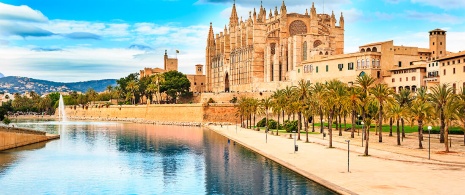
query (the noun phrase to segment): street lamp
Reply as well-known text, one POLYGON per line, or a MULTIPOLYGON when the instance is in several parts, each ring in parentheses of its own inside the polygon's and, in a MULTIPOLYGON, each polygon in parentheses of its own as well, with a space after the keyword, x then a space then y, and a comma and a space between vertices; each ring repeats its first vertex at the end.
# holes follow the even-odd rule
POLYGON ((429 141, 428 156, 429 161, 430 159, 430 143, 431 135, 430 137, 431 134, 430 133, 432 129, 432 127, 430 126, 428 126, 429 137, 429 141))
POLYGON ((363 140, 364 136, 364 122, 363 121, 361 122, 362 126, 362 148, 363 146, 363 142, 364 138, 363 140))
POLYGON ((349 170, 350 164, 350 140, 345 140, 348 144, 348 167, 347 167, 349 174, 350 172, 350 168, 349 170))
POLYGON ((296 130, 294 130, 293 133, 294 133, 293 138, 294 136, 294 154, 297 150, 298 152, 298 147, 296 143, 296 130))

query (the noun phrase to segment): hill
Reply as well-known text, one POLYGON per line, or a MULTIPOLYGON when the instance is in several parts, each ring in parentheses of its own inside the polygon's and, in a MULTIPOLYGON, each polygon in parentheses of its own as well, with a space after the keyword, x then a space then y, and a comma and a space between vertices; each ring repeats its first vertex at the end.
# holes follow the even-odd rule
POLYGON ((54 92, 73 92, 71 91, 86 92, 90 88, 91 88, 98 92, 102 92, 105 91, 108 85, 116 86, 116 80, 114 79, 97 80, 80 82, 73 82, 69 83, 57 82, 36 79, 24 77, 12 76, 5 77, 0 78, 0 91, 11 93, 19 93, 21 94, 26 92, 33 91, 39 94, 44 94, 54 92))

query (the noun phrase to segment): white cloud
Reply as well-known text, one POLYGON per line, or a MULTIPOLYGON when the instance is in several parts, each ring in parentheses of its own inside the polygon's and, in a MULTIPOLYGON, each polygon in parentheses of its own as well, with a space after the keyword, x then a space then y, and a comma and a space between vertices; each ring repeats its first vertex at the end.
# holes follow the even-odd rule
POLYGON ((48 21, 47 17, 46 17, 39 11, 31 9, 29 6, 21 5, 22 6, 17 6, 6 4, 0 2, 0 20, 10 20, 17 21, 38 22, 46 22, 48 21))
POLYGON ((463 0, 411 0, 412 3, 416 3, 423 4, 444 9, 457 9, 464 8, 465 6, 465 1, 463 0))
POLYGON ((443 13, 420 12, 414 11, 406 11, 406 17, 414 19, 432 21, 432 22, 443 23, 457 24, 463 22, 463 19, 457 17, 449 14, 443 13))

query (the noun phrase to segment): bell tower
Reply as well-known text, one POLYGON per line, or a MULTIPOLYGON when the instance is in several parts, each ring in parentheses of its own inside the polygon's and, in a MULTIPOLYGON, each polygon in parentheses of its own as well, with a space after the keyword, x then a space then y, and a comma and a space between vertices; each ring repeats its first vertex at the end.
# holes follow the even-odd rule
POLYGON ((432 60, 436 60, 446 55, 446 31, 445 31, 441 29, 436 29, 429 32, 429 41, 432 60))

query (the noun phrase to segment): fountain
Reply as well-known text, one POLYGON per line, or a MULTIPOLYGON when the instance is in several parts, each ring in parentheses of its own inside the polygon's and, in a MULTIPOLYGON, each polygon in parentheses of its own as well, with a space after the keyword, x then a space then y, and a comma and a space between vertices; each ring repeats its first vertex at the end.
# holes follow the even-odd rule
POLYGON ((60 93, 59 105, 58 109, 59 115, 59 120, 62 122, 66 122, 67 120, 65 111, 65 107, 63 99, 63 97, 60 93))

